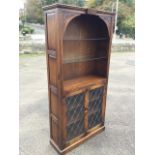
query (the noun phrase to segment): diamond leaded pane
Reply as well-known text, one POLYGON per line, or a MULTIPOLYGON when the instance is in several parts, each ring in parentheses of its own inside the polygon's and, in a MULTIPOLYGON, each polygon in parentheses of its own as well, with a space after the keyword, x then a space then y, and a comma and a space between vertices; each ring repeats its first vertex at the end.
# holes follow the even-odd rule
POLYGON ((102 104, 102 97, 101 97, 97 99, 89 102, 88 112, 89 111, 90 112, 94 111, 98 111, 101 110, 102 104))
POLYGON ((68 126, 67 127, 67 140, 70 140, 78 136, 83 133, 84 133, 84 119, 80 119, 82 120, 76 121, 76 122, 71 124, 68 126))
POLYGON ((89 92, 89 101, 96 100, 94 99, 101 98, 103 94, 103 87, 99 87, 101 88, 94 89, 89 92))
POLYGON ((99 124, 101 123, 102 119, 101 115, 102 111, 102 102, 103 98, 102 100, 103 96, 103 87, 98 88, 94 89, 89 92, 89 99, 88 114, 88 128, 90 128, 94 127, 99 124))
POLYGON ((66 111, 67 119, 67 129, 66 127, 67 133, 67 140, 70 140, 78 136, 83 133, 84 133, 84 94, 80 93, 82 94, 79 94, 72 96, 66 98, 67 112, 66 111))
POLYGON ((101 110, 88 116, 88 128, 90 128, 94 127, 99 124, 100 124, 102 120, 101 117, 101 110))

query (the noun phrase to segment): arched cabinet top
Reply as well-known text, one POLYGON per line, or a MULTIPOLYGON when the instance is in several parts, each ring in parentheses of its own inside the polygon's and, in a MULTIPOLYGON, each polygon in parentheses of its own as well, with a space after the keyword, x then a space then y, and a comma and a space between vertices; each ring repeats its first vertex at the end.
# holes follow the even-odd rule
POLYGON ((93 9, 88 8, 84 8, 80 7, 67 5, 61 4, 55 3, 57 4, 46 6, 47 7, 43 7, 44 12, 48 12, 52 10, 57 10, 58 13, 60 13, 61 19, 63 21, 62 25, 63 23, 63 33, 65 33, 66 29, 71 21, 78 17, 78 16, 83 15, 93 15, 99 17, 106 25, 108 30, 109 36, 110 38, 111 34, 111 30, 114 22, 115 13, 109 12, 105 12, 93 9))
POLYGON ((77 13, 69 13, 71 12, 67 13, 63 15, 64 17, 64 24, 63 37, 65 34, 66 30, 70 23, 76 19, 81 17, 82 16, 89 16, 96 17, 97 20, 101 20, 103 23, 104 26, 105 24, 108 31, 108 37, 112 36, 111 35, 111 30, 112 18, 110 16, 104 15, 89 14, 77 13))

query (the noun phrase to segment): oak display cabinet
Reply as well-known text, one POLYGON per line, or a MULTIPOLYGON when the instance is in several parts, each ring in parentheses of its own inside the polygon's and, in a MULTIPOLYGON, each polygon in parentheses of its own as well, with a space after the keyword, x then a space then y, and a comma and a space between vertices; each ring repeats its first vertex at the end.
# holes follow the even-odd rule
POLYGON ((111 48, 112 37, 113 31, 115 14, 113 13, 103 12, 91 9, 69 6, 60 4, 57 4, 44 7, 46 42, 46 53, 47 59, 48 81, 49 105, 50 133, 50 142, 58 152, 60 154, 64 154, 97 133, 104 130, 105 112, 109 67, 111 48))

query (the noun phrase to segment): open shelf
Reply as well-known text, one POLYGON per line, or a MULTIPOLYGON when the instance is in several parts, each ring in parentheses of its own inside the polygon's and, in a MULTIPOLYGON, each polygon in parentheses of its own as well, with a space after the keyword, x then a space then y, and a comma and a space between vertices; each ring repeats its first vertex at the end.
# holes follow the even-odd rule
POLYGON ((63 41, 63 72, 64 90, 67 91, 72 91, 79 87, 81 88, 92 84, 92 81, 102 81, 107 75, 108 56, 109 40, 108 30, 104 22, 99 18, 95 16, 83 15, 81 15, 71 21, 69 25, 67 27, 64 34, 63 41), (88 75, 92 75, 90 76, 88 78, 88 75), (79 82, 77 81, 80 80, 79 82), (71 86, 66 86, 69 85, 71 86))
POLYGON ((82 62, 91 61, 103 59, 106 60, 108 59, 105 57, 82 57, 84 58, 70 59, 64 59, 63 63, 65 64, 74 63, 82 62))
POLYGON ((87 76, 83 76, 68 80, 65 80, 63 84, 64 84, 64 92, 65 94, 69 92, 84 88, 89 87, 87 86, 92 86, 96 84, 100 84, 108 82, 107 81, 107 79, 103 77, 95 75, 85 75, 87 76))

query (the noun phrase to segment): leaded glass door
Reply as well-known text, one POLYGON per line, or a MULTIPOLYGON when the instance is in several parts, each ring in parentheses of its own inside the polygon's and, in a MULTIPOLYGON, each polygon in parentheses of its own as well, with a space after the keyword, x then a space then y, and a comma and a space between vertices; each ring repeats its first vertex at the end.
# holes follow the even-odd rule
POLYGON ((65 98, 66 112, 66 142, 68 142, 73 139, 83 134, 84 134, 90 129, 102 123, 102 109, 103 103, 104 87, 102 86, 103 87, 99 86, 101 87, 89 88, 82 92, 78 93, 74 93, 74 95, 71 95, 65 98))

